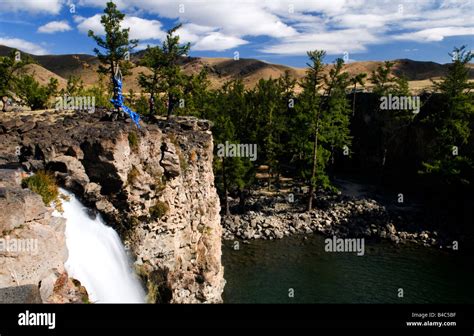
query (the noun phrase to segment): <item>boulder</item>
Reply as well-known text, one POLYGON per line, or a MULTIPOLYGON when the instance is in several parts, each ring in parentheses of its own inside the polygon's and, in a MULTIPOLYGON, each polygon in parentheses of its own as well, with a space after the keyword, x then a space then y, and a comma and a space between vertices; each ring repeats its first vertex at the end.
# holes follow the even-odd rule
POLYGON ((0 233, 11 230, 32 221, 45 219, 48 211, 43 202, 40 196, 27 189, 13 189, 3 188, 2 194, 3 192, 4 197, 0 197, 0 208, 2 209, 2 213, 0 216, 0 233))
POLYGON ((166 143, 163 147, 162 160, 161 158, 160 164, 164 169, 166 174, 171 177, 176 177, 180 175, 181 170, 179 158, 174 145, 171 143, 166 143))
POLYGON ((0 288, 0 304, 35 304, 42 303, 42 298, 38 286, 30 284, 28 285, 7 287, 5 288, 0 288))
POLYGON ((87 185, 90 181, 88 176, 85 171, 84 167, 80 161, 75 157, 63 155, 56 157, 51 161, 47 164, 47 168, 56 171, 60 172, 59 176, 63 178, 65 186, 69 189, 76 191, 81 194, 84 192, 87 185))

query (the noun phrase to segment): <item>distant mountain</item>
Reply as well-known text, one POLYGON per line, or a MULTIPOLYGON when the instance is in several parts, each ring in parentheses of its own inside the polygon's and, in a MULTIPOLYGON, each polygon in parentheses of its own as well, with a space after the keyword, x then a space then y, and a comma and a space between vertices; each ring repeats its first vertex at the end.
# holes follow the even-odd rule
MULTIPOLYGON (((182 59, 181 64, 184 72, 188 74, 198 73, 202 69, 206 67, 212 87, 217 88, 221 86, 227 81, 240 78, 247 88, 253 88, 260 79, 278 78, 288 71, 292 77, 299 80, 305 75, 306 68, 297 68, 284 65, 267 63, 256 59, 208 58, 189 57, 182 59)), ((38 63, 34 67, 35 74, 40 82, 48 81, 52 74, 59 77, 61 86, 67 81, 68 76, 77 76, 81 78, 86 86, 96 84, 99 78, 96 71, 100 61, 94 56, 83 54, 70 54, 68 55, 29 55, 38 63)), ((407 59, 394 60, 393 75, 398 77, 403 76, 410 81, 410 87, 416 91, 426 88, 431 85, 431 79, 436 79, 445 75, 449 64, 442 64, 426 61, 416 61, 407 59)), ((352 75, 364 72, 368 75, 384 62, 378 61, 362 61, 360 62, 352 62, 344 66, 345 70, 352 75)), ((132 88, 136 93, 140 91, 137 81, 138 76, 140 72, 148 73, 149 69, 137 65, 130 76, 125 77, 124 87, 127 91, 132 88)), ((138 64, 145 51, 140 51, 132 55, 131 61, 138 64)), ((0 45, 0 56, 5 56, 14 49, 0 45)), ((470 78, 474 80, 474 65, 471 64, 470 78)))

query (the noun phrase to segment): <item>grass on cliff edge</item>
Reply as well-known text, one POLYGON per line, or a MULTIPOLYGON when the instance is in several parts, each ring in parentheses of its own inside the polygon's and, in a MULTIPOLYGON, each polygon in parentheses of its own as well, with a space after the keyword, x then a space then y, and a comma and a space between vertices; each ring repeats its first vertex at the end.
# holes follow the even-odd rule
POLYGON ((63 212, 61 200, 66 198, 66 196, 61 194, 57 184, 55 178, 52 173, 40 170, 35 174, 22 180, 22 187, 27 188, 41 196, 42 199, 45 205, 48 206, 52 203, 56 210, 60 212, 63 212))

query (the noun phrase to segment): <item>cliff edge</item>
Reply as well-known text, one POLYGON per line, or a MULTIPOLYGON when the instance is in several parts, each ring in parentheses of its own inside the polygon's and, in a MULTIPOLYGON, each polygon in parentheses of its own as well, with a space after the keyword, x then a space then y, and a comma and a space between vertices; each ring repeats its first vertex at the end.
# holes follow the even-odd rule
POLYGON ((21 169, 30 172, 46 169, 53 172, 61 185, 70 190, 90 208, 101 213, 108 224, 115 228, 135 260, 135 267, 147 288, 149 301, 155 303, 215 303, 223 301, 221 297, 225 283, 221 261, 221 232, 219 199, 215 188, 212 168, 213 152, 213 141, 209 122, 190 117, 177 117, 169 121, 158 119, 138 129, 129 119, 112 121, 108 111, 98 110, 92 114, 77 111, 61 112, 47 112, 1 113, 0 118, 0 169, 21 169))

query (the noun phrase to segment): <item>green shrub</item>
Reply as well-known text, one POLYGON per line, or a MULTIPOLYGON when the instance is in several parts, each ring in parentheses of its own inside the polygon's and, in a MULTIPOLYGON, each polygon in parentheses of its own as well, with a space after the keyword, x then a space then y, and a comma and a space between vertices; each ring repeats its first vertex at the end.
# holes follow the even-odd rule
POLYGON ((150 114, 149 101, 149 99, 145 96, 142 93, 139 98, 134 101, 133 107, 135 111, 136 112, 141 115, 146 115, 150 114))
POLYGON ((105 82, 104 76, 99 74, 99 80, 96 85, 78 90, 78 96, 86 96, 95 97, 95 103, 96 107, 101 107, 105 108, 110 109, 114 108, 113 104, 110 101, 110 95, 108 91, 107 86, 104 82, 105 82))
POLYGON ((36 81, 34 77, 29 75, 23 75, 16 80, 15 92, 23 103, 27 105, 33 110, 44 109, 48 107, 48 103, 51 97, 57 93, 58 82, 55 78, 51 78, 49 84, 45 86, 40 85, 39 81, 36 81))
POLYGON ((165 202, 159 201, 157 201, 156 204, 149 209, 149 213, 152 219, 159 219, 165 215, 169 210, 169 206, 165 202))
POLYGON ((128 139, 131 150, 134 152, 138 151, 138 147, 139 141, 137 133, 134 131, 130 131, 128 135, 128 139))
POLYGON ((35 174, 22 180, 22 186, 31 190, 36 193, 40 195, 45 205, 49 206, 52 202, 58 211, 62 212, 61 198, 65 198, 60 194, 55 178, 50 172, 42 171, 40 170, 35 174))
POLYGON ((132 166, 132 168, 129 172, 127 177, 127 181, 129 185, 133 184, 137 179, 140 174, 139 170, 134 166, 132 166))

